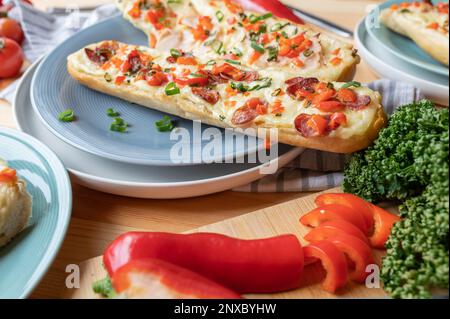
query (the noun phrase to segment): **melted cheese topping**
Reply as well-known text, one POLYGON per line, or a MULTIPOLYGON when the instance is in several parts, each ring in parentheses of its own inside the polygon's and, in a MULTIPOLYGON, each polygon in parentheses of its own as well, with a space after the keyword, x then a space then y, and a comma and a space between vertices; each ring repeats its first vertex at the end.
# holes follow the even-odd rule
MULTIPOLYGON (((300 113, 330 115, 330 113, 322 112, 307 102, 296 100, 284 93, 279 95, 273 94, 280 90, 285 93, 288 86, 284 83, 293 77, 284 73, 267 69, 259 71, 259 79, 270 79, 270 86, 262 89, 243 93, 230 89, 230 83, 214 85, 213 89, 220 93, 220 100, 214 105, 209 104, 193 93, 190 86, 180 87, 180 94, 169 97, 175 99, 174 103, 180 100, 187 100, 192 101, 194 105, 201 105, 210 110, 214 118, 219 119, 231 127, 233 116, 237 109, 243 107, 251 98, 258 98, 267 102, 269 106, 266 114, 260 114, 254 121, 259 127, 295 129, 294 120, 300 113), (283 107, 284 111, 280 113, 273 108, 277 103, 283 107)), ((105 81, 105 74, 110 79, 108 85, 117 86, 113 81, 119 76, 125 76, 127 80, 122 85, 129 86, 130 90, 146 93, 154 99, 167 99, 165 88, 166 84, 159 87, 150 86, 145 80, 136 80, 135 75, 123 74, 113 63, 106 69, 90 61, 83 49, 68 58, 74 68, 88 75, 100 78, 105 81)), ((364 87, 352 88, 357 95, 368 95, 371 99, 371 104, 359 110, 352 110, 348 108, 342 111, 347 116, 347 124, 331 132, 329 136, 335 136, 343 138, 348 138, 355 135, 363 135, 371 124, 378 108, 379 94, 364 87)), ((169 74, 176 77, 182 77, 191 72, 190 76, 198 72, 199 66, 174 64, 167 61, 167 55, 163 55, 156 50, 143 47, 130 46, 121 44, 115 58, 125 61, 132 50, 137 50, 142 54, 151 57, 154 64, 158 65, 169 74)), ((210 71, 214 66, 204 66, 208 62, 203 58, 197 58, 198 64, 210 71)), ((344 83, 334 83, 334 88, 339 89, 344 83)), ((241 66, 234 66, 239 69, 251 71, 251 69, 241 66)), ((225 61, 217 61, 217 65, 221 65, 225 61)), ((92 45, 90 49, 95 49, 98 45, 92 45)), ((252 82, 245 85, 253 85, 258 83, 252 82)))

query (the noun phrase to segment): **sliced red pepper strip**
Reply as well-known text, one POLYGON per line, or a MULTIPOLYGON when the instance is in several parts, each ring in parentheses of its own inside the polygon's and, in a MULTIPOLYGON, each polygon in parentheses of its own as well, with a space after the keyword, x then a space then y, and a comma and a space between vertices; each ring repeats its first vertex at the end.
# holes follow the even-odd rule
POLYGON ((372 247, 379 249, 384 249, 387 241, 390 235, 392 228, 396 222, 400 221, 401 219, 400 217, 385 210, 373 204, 369 203, 372 210, 373 216, 375 222, 374 231, 372 235, 369 239, 372 247))
POLYGON ((369 273, 366 272, 366 267, 369 265, 375 264, 375 262, 372 251, 368 244, 364 243, 363 241, 358 238, 351 235, 341 234, 340 235, 330 236, 327 240, 334 244, 340 250, 352 261, 354 265, 354 269, 350 270, 349 274, 349 278, 354 281, 361 283, 364 283, 369 273))
POLYGON ((323 289, 329 292, 333 293, 346 285, 348 278, 347 263, 345 255, 333 244, 328 241, 322 241, 313 243, 303 248, 304 255, 306 260, 319 259, 327 273, 326 277, 322 285, 323 289))
POLYGON ((133 232, 124 234, 111 243, 104 253, 103 259, 106 269, 112 278, 117 269, 133 260, 149 258, 163 260, 198 273, 239 293, 267 293, 285 291, 300 287, 303 268, 303 254, 302 247, 297 237, 293 235, 287 235, 258 240, 241 240, 218 234, 202 233, 183 235, 178 234, 133 232))
POLYGON ((374 223, 373 215, 371 209, 366 201, 352 194, 344 193, 326 193, 318 196, 315 200, 316 205, 321 206, 329 204, 337 204, 346 206, 352 208, 356 210, 362 214, 366 223, 366 228, 370 231, 373 229, 374 223))
POLYGON ((367 230, 363 216, 356 210, 350 207, 342 205, 336 204, 330 204, 328 205, 324 205, 316 208, 300 218, 300 222, 305 226, 316 227, 322 223, 327 221, 338 220, 344 220, 356 226, 362 231, 367 234, 368 230, 367 230))
POLYGON ((278 0, 235 0, 236 2, 241 4, 245 9, 252 10, 256 10, 260 12, 269 12, 273 13, 277 17, 286 19, 299 24, 304 24, 303 20, 293 13, 293 11, 287 7, 281 2, 278 0))
POLYGON ((240 295, 202 276, 191 271, 163 261, 154 259, 145 259, 132 261, 119 269, 112 278, 113 286, 116 292, 129 299, 241 299, 240 295))
POLYGON ((364 233, 357 227, 351 223, 344 220, 335 220, 331 221, 328 221, 321 224, 317 227, 313 229, 306 235, 303 237, 309 242, 314 242, 323 240, 327 240, 329 237, 338 235, 342 234, 351 235, 358 238, 363 241, 369 245, 370 243, 368 239, 364 233))

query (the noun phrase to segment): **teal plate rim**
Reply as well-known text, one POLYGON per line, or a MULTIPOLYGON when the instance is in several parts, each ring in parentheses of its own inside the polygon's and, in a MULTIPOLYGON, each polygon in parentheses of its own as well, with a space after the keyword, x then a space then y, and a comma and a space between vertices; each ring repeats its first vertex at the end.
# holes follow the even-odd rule
MULTIPOLYGON (((394 4, 405 2, 409 2, 409 0, 391 0, 378 5, 368 14, 365 19, 365 23, 367 31, 371 37, 375 39, 377 43, 381 45, 391 53, 405 61, 428 71, 442 75, 449 76, 449 68, 442 64, 437 61, 435 63, 424 61, 422 61, 416 57, 399 52, 395 46, 391 45, 389 41, 384 41, 380 38, 378 33, 374 29, 371 24, 373 19, 378 19, 373 16, 377 11, 375 10, 382 10, 387 8, 394 4)), ((397 37, 403 37, 402 35, 398 35, 383 25, 380 25, 380 28, 384 28, 390 34, 392 34, 397 37)), ((422 50, 414 41, 408 40, 413 45, 422 50)), ((424 55, 429 56, 424 50, 423 53, 424 55)), ((428 59, 433 59, 430 55, 428 59)), ((442 2, 448 2, 446 1, 439 1, 442 2)))
POLYGON ((73 203, 72 188, 69 174, 60 160, 47 146, 35 138, 20 131, 4 127, 0 127, 0 134, 21 143, 26 147, 30 149, 37 154, 44 164, 50 167, 53 174, 58 195, 62 193, 66 196, 67 201, 59 201, 58 214, 53 233, 50 238, 44 254, 31 276, 21 290, 9 296, 11 298, 23 299, 28 297, 37 286, 46 274, 58 254, 66 236, 70 223, 73 203))

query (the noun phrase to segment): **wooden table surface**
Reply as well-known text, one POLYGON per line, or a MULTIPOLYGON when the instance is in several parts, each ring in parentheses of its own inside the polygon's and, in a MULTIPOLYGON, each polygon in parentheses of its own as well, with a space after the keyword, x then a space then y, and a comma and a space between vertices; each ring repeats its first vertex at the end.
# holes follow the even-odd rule
MULTIPOLYGON (((73 185, 73 208, 71 224, 63 245, 56 259, 48 273, 31 296, 33 298, 58 298, 63 290, 66 275, 65 270, 67 265, 80 263, 85 260, 102 254, 106 245, 118 235, 126 231, 135 230, 182 232, 244 214, 306 195, 301 193, 257 194, 248 193, 226 192, 198 198, 177 200, 149 200, 133 199, 100 193, 77 185, 73 185)), ((300 0, 283 0, 285 2, 309 12, 335 22, 340 25, 353 30, 359 20, 363 18, 369 8, 382 1, 354 0, 322 0, 318 1, 300 0)), ((104 4, 108 0, 34 0, 35 4, 42 8, 76 3, 94 5, 97 1, 104 4)), ((0 100, 0 126, 14 127, 11 106, 6 102, 0 100)), ((356 80, 363 82, 374 81, 377 77, 364 62, 359 65, 356 80)))

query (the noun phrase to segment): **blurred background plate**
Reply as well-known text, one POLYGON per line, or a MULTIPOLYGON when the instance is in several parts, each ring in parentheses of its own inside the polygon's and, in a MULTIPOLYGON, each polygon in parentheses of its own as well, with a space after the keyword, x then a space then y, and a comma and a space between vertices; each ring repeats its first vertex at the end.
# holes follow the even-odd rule
MULTIPOLYGON (((384 9, 389 8, 394 4, 400 4, 406 1, 404 0, 391 0, 380 5, 369 15, 365 21, 367 31, 376 42, 380 46, 401 59, 425 70, 441 75, 448 76, 449 74, 449 68, 434 59, 422 49, 411 39, 392 31, 379 21, 377 16, 378 12, 384 9)), ((438 1, 433 1, 434 3, 441 2, 449 2, 440 0, 438 1)))
MULTIPOLYGON (((186 147, 190 149, 191 162, 187 163, 176 163, 171 160, 171 150, 178 141, 170 140, 170 133, 159 133, 155 127, 155 122, 161 120, 165 114, 160 112, 136 105, 125 101, 87 88, 71 78, 67 71, 67 56, 87 45, 105 40, 112 39, 136 45, 147 45, 146 36, 127 22, 120 16, 116 16, 82 30, 61 44, 46 57, 38 68, 32 82, 31 91, 31 99, 34 107, 43 123, 59 138, 79 149, 101 157, 125 163, 144 165, 167 166, 193 165, 208 162, 221 162, 235 158, 241 158, 249 154, 253 154, 264 148, 264 142, 258 139, 256 143, 248 143, 253 137, 244 137, 245 143, 235 143, 234 136, 222 134, 224 130, 220 129, 214 137, 222 141, 222 150, 214 154, 204 154, 203 159, 198 159, 193 156, 199 153, 210 141, 201 140, 194 142, 186 141, 186 147), (105 114, 108 108, 112 108, 120 114, 123 119, 131 124, 128 132, 123 134, 108 130, 113 120, 105 114), (58 120, 58 114, 71 107, 76 114, 77 120, 71 123, 65 123, 58 120)), ((184 128, 190 133, 189 137, 194 137, 192 121, 170 116, 176 121, 177 128, 184 128)), ((201 134, 210 127, 202 125, 201 134)))
MULTIPOLYGON (((14 103, 14 115, 17 127, 47 144, 53 151, 57 153, 72 175, 75 181, 84 186, 97 190, 113 194, 132 197, 160 199, 194 197, 223 191, 255 181, 265 176, 260 172, 261 164, 218 164, 172 167, 160 167, 128 164, 106 159, 75 148, 54 135, 44 126, 40 122, 31 104, 30 95, 30 88, 31 80, 38 64, 34 64, 29 70, 18 87, 14 103)), ((273 162, 280 168, 286 165, 302 153, 304 149, 281 145, 279 145, 279 157, 274 158, 273 162)))
POLYGON ((32 216, 29 227, 27 228, 4 247, 0 248, 0 299, 7 298, 26 298, 39 282, 50 266, 58 251, 65 236, 71 215, 72 201, 72 195, 69 177, 63 165, 50 149, 34 138, 15 130, 0 128, 0 158, 6 160, 11 167, 17 170, 19 176, 27 181, 27 189, 33 198, 33 205, 32 216))
POLYGON ((377 72, 380 76, 400 81, 407 81, 421 89, 425 96, 429 98, 438 104, 448 106, 449 102, 449 81, 448 77, 431 72, 423 69, 401 59, 380 47, 376 41, 369 35, 366 29, 365 20, 362 20, 358 25, 355 31, 355 45, 364 61, 377 72))

